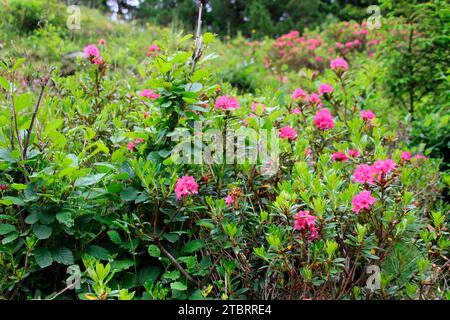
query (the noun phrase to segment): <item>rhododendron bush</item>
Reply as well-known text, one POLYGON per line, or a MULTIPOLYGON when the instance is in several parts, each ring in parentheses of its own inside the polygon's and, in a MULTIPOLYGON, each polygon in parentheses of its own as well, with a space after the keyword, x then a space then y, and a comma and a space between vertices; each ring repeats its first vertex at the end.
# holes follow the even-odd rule
POLYGON ((440 172, 442 160, 430 156, 426 145, 410 145, 402 124, 394 123, 394 106, 383 105, 382 88, 374 84, 363 64, 377 58, 371 54, 381 39, 382 30, 369 31, 365 22, 341 22, 318 34, 293 31, 265 44, 243 44, 236 53, 209 33, 197 36, 146 30, 146 42, 138 45, 126 34, 119 44, 113 35, 105 32, 100 39, 83 39, 71 72, 63 73, 64 66, 54 62, 37 64, 10 51, 0 61, 0 297, 6 299, 80 299, 95 300, 118 299, 441 299, 449 297, 449 258, 448 205, 445 201, 446 172, 440 172), (254 90, 234 85, 223 76, 222 59, 241 59, 251 50, 266 85, 254 90), (76 274, 80 280, 76 287, 67 276, 76 274), (303 68, 308 77, 296 73, 303 68))

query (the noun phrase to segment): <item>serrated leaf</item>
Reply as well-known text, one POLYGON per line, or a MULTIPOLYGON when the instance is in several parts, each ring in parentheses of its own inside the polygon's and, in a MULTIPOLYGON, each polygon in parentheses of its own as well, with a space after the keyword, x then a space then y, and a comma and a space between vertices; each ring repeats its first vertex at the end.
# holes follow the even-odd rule
POLYGON ((104 248, 97 245, 92 245, 88 247, 88 253, 94 257, 98 259, 104 260, 108 260, 109 258, 109 251, 104 248))
POLYGON ((41 268, 44 268, 51 265, 53 262, 53 260, 51 254, 49 250, 45 248, 37 248, 34 252, 34 256, 37 263, 41 268))
POLYGON ((64 211, 57 214, 56 215, 56 220, 61 223, 65 225, 70 228, 71 227, 74 225, 74 220, 72 217, 71 213, 72 212, 64 211))
POLYGON ((150 256, 155 257, 160 257, 161 253, 159 248, 155 245, 151 244, 153 245, 149 245, 148 250, 148 254, 149 252, 150 256))
POLYGON ((57 262, 66 265, 72 265, 74 262, 74 258, 71 250, 65 247, 62 246, 52 250, 51 255, 52 255, 52 259, 57 262))
POLYGON ((116 244, 121 244, 122 242, 122 240, 119 233, 115 230, 111 230, 107 232, 107 233, 112 242, 116 244))
POLYGON ((38 224, 35 224, 33 227, 33 232, 38 238, 39 239, 47 239, 51 236, 52 232, 52 227, 50 226, 38 224))
POLYGON ((174 282, 170 284, 171 289, 180 291, 184 291, 187 290, 187 286, 184 284, 180 282, 174 282))

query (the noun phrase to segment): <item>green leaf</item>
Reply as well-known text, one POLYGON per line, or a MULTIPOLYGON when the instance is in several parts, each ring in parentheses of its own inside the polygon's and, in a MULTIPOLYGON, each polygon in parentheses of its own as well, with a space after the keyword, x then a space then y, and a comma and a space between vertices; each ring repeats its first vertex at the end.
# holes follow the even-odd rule
POLYGON ((203 246, 203 241, 199 239, 195 240, 194 240, 187 243, 185 245, 183 248, 183 251, 187 253, 192 253, 202 248, 203 246))
POLYGON ((107 233, 112 242, 116 244, 121 244, 122 242, 122 240, 119 233, 115 230, 111 230, 107 232, 107 233))
POLYGON ((45 248, 37 248, 34 252, 34 256, 37 263, 41 268, 44 268, 51 265, 53 261, 51 254, 49 250, 45 248))
POLYGON ((109 251, 104 248, 96 245, 92 245, 88 247, 88 253, 94 257, 98 259, 104 260, 108 260, 109 258, 109 251))
POLYGON ((62 246, 55 249, 51 251, 52 259, 55 261, 61 264, 68 265, 72 265, 74 262, 74 258, 71 250, 65 247, 62 246))
POLYGON ((175 233, 165 233, 161 236, 165 239, 172 243, 174 243, 179 240, 179 235, 175 233))
POLYGON ((121 200, 126 201, 133 201, 137 198, 138 194, 138 190, 135 189, 131 187, 127 188, 120 193, 120 196, 121 200))
POLYGON ((129 259, 124 259, 126 260, 115 260, 111 263, 111 267, 114 271, 118 272, 129 269, 131 267, 135 264, 134 263, 133 261, 129 259))
POLYGON ((8 234, 5 238, 2 239, 2 244, 6 244, 11 242, 18 238, 19 237, 19 233, 16 232, 8 234))
POLYGON ((15 189, 20 191, 21 190, 25 190, 27 187, 28 186, 24 184, 20 184, 14 183, 10 185, 12 186, 11 187, 15 189))
POLYGON ((4 196, 1 200, 1 202, 5 201, 8 202, 3 204, 8 205, 7 203, 14 204, 20 206, 24 206, 25 204, 23 200, 19 198, 10 196, 4 196))
POLYGON ((183 291, 187 290, 187 286, 184 284, 180 282, 174 282, 170 284, 171 289, 174 290, 183 291))
POLYGON ((33 227, 33 232, 38 238, 39 239, 48 239, 52 233, 52 227, 50 226, 38 224, 35 224, 33 227))
POLYGON ((0 76, 0 86, 4 88, 5 90, 9 92, 11 87, 10 88, 10 84, 8 80, 3 77, 0 76))
POLYGON ((0 224, 0 235, 4 235, 14 231, 16 231, 16 227, 10 224, 9 224, 4 223, 0 224))
POLYGON ((215 38, 213 34, 208 32, 209 33, 205 33, 202 38, 203 42, 203 43, 208 44, 214 41, 215 38))
POLYGON ((179 44, 180 44, 188 40, 193 37, 193 34, 188 34, 186 35, 179 40, 179 44))
POLYGON ((98 183, 106 174, 107 173, 103 173, 101 174, 97 174, 85 177, 78 178, 75 182, 74 186, 76 187, 80 187, 89 186, 98 183))
POLYGON ((56 220, 61 223, 65 225, 70 228, 70 227, 74 226, 74 220, 72 217, 71 213, 72 212, 64 211, 57 214, 56 215, 56 220))
POLYGON ((174 271, 166 271, 163 275, 162 277, 165 279, 176 280, 179 278, 180 278, 181 273, 177 270, 172 270, 174 271))
POLYGON ((153 245, 149 245, 148 250, 148 254, 149 252, 150 256, 155 257, 160 257, 161 253, 159 248, 155 245, 151 244, 153 245))
POLYGON ((25 223, 29 224, 33 224, 37 222, 39 220, 39 216, 37 212, 34 212, 30 214, 24 219, 25 223))

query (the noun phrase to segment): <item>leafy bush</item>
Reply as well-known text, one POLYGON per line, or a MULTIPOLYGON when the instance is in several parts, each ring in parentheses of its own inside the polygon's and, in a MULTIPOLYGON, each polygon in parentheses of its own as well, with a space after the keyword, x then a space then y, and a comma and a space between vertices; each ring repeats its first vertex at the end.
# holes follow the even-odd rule
MULTIPOLYGON (((401 111, 384 109, 384 91, 377 76, 379 69, 363 49, 336 60, 338 54, 329 55, 321 67, 307 65, 308 71, 298 75, 298 66, 286 64, 278 68, 264 67, 264 59, 272 49, 272 43, 250 44, 238 39, 224 46, 206 32, 201 45, 191 36, 159 29, 152 30, 151 48, 138 36, 126 45, 121 29, 110 38, 98 39, 99 45, 84 43, 84 55, 76 59, 73 74, 63 76, 58 68, 32 69, 33 56, 23 60, 10 52, 0 63, 0 279, 0 296, 5 299, 74 298, 91 300, 128 299, 437 299, 449 298, 448 277, 448 205, 442 192, 448 185, 448 176, 438 171, 442 160, 430 158, 423 144, 409 147, 400 123, 392 127, 401 111), (264 133, 271 137, 266 147, 270 158, 245 159, 228 163, 230 156, 219 151, 230 130, 236 130, 236 143, 248 152, 262 147, 264 133), (190 156, 190 152, 200 149, 213 157, 223 155, 223 161, 208 163, 190 156), (252 62, 251 74, 241 69, 227 77, 227 69, 245 58, 252 62), (213 59, 212 49, 235 55, 213 59)), ((62 35, 43 48, 57 57, 57 48, 68 48, 62 35)), ((33 44, 46 32, 49 39, 58 31, 48 26, 23 41, 33 44)), ((323 34, 324 49, 335 45, 336 38, 323 34)), ((341 24, 341 36, 355 32, 352 25, 341 24)))

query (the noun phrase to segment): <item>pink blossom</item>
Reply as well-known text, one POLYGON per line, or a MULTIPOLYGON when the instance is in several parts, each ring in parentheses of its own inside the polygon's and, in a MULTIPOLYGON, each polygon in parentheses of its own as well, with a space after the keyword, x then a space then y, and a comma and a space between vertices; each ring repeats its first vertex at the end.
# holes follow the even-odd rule
POLYGON ((315 105, 320 106, 322 105, 322 101, 319 96, 318 94, 314 93, 312 93, 308 98, 308 102, 315 106, 315 105))
POLYGON ((335 90, 334 89, 330 84, 320 84, 319 89, 319 94, 322 95, 331 93, 335 90))
POLYGON ((106 40, 104 38, 100 38, 98 43, 100 44, 98 45, 106 45, 106 40))
POLYGON ((402 152, 401 157, 402 160, 405 161, 410 161, 411 159, 411 153, 406 151, 404 152, 402 152))
POLYGON ((160 49, 158 45, 154 44, 152 44, 148 49, 146 55, 147 56, 149 57, 153 55, 156 55, 159 50, 160 52, 160 49))
POLYGON ((362 209, 370 210, 372 205, 376 203, 376 198, 372 197, 370 191, 365 190, 360 193, 354 196, 352 200, 352 205, 353 205, 352 209, 355 213, 359 213, 362 209))
POLYGON ((348 70, 349 67, 347 62, 342 58, 339 57, 331 61, 330 66, 333 70, 348 70))
POLYGON ((377 179, 381 179, 382 175, 386 175, 396 168, 396 164, 393 160, 389 159, 383 160, 379 159, 373 164, 372 168, 374 173, 377 177, 377 179))
POLYGON ((337 46, 335 47, 339 49, 344 47, 344 45, 342 43, 338 42, 337 41, 335 46, 337 46))
POLYGON ((292 94, 292 98, 295 100, 299 99, 300 97, 303 100, 307 98, 308 95, 306 91, 300 88, 296 88, 292 94))
POLYGON ((289 126, 286 126, 280 129, 280 136, 282 139, 286 139, 293 140, 297 138, 297 133, 294 128, 293 128, 289 126))
POLYGON ((313 240, 318 238, 318 230, 315 224, 316 217, 312 216, 309 211, 299 211, 297 215, 294 216, 294 230, 299 231, 308 232, 309 230, 310 236, 309 234, 309 239, 313 240))
POLYGON ((229 206, 234 203, 234 199, 233 196, 229 195, 225 198, 225 202, 227 206, 229 206))
POLYGON ((322 56, 316 56, 315 59, 317 62, 322 62, 324 60, 322 56))
POLYGON ((229 97, 225 95, 220 97, 215 101, 215 109, 228 110, 237 109, 239 108, 239 104, 236 98, 234 97, 229 97))
POLYGON ((370 121, 375 118, 375 114, 370 110, 361 110, 360 114, 360 118, 364 120, 365 121, 370 121))
POLYGON ((142 143, 146 141, 142 138, 136 138, 134 142, 136 143, 134 144, 142 143))
POLYGON ((351 48, 353 46, 353 42, 347 42, 345 45, 346 48, 351 48))
POLYGON ((311 153, 311 149, 310 148, 306 148, 305 151, 305 157, 309 157, 311 153))
POLYGON ((353 180, 360 183, 370 183, 374 182, 374 172, 372 166, 365 164, 360 164, 355 171, 353 176, 353 180))
POLYGON ((291 113, 292 114, 300 114, 301 112, 302 111, 298 108, 296 108, 292 110, 291 113))
POLYGON ((105 63, 104 59, 103 58, 99 56, 100 57, 94 57, 92 58, 92 62, 96 65, 101 65, 105 63))
POLYGON ((332 160, 335 161, 344 162, 348 160, 348 157, 344 154, 340 152, 336 152, 332 154, 332 160))
POLYGON ((144 97, 153 100, 158 99, 160 95, 156 93, 152 90, 148 89, 145 89, 141 91, 139 95, 142 97, 144 97))
POLYGON ((427 159, 427 157, 423 155, 418 154, 414 156, 414 159, 417 161, 421 160, 422 161, 426 161, 427 159))
POLYGON ((133 150, 134 152, 135 143, 133 142, 129 142, 127 146, 127 149, 132 152, 133 150))
POLYGON ((334 122, 333 117, 328 109, 324 108, 319 111, 315 114, 314 121, 315 126, 319 129, 325 130, 334 128, 334 122))
POLYGON ((195 180, 192 176, 183 176, 177 180, 175 187, 176 199, 179 200, 180 198, 185 197, 190 194, 197 194, 198 192, 198 185, 195 180))
POLYGON ((92 44, 90 44, 84 48, 84 53, 87 58, 100 57, 100 52, 96 46, 92 44))
POLYGON ((355 158, 359 157, 360 155, 359 151, 356 149, 352 150, 348 150, 347 153, 348 156, 355 158))

